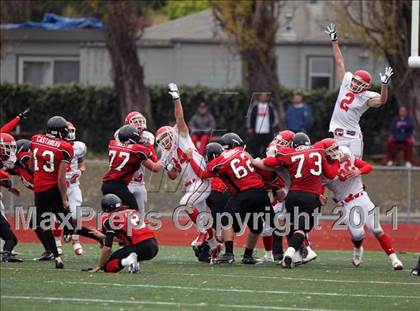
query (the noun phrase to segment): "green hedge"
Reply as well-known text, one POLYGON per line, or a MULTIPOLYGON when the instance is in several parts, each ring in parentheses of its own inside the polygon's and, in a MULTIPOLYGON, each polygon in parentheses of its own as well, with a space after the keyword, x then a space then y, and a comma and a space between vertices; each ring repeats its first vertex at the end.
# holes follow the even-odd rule
MULTIPOLYGON (((108 87, 69 85, 62 85, 45 88, 38 88, 27 85, 5 84, 0 84, 0 97, 1 109, 0 124, 3 124, 28 106, 32 106, 32 111, 28 119, 22 123, 21 131, 30 133, 43 131, 47 120, 51 116, 59 114, 75 123, 78 129, 78 135, 80 139, 86 142, 92 151, 101 152, 105 150, 107 142, 121 123, 121 119, 115 93, 112 88, 108 87)), ((218 129, 234 130, 243 135, 245 124, 245 119, 250 100, 242 89, 214 89, 201 86, 180 86, 185 115, 187 120, 193 115, 199 102, 203 101, 207 102, 218 123, 218 129)), ((388 128, 391 118, 397 113, 397 104, 392 96, 390 102, 384 107, 377 109, 370 109, 363 117, 361 123, 365 138, 365 153, 370 154, 383 152, 384 142, 388 133, 388 128)), ((311 105, 314 120, 311 132, 312 139, 318 139, 326 136, 330 118, 337 95, 337 91, 312 91, 305 94, 305 101, 311 105)), ((166 87, 158 86, 150 86, 150 91, 152 102, 153 122, 157 126, 173 122, 173 108, 166 87)), ((293 91, 289 89, 283 89, 283 99, 286 103, 290 98, 293 91)))

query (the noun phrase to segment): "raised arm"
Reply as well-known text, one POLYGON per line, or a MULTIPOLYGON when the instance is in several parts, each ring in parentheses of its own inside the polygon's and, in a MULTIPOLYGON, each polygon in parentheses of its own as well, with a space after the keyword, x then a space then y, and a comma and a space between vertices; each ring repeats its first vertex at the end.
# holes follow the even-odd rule
POLYGON ((330 37, 332 45, 333 53, 337 68, 337 73, 340 80, 342 81, 346 72, 345 67, 344 59, 340 49, 339 46, 337 38, 336 25, 334 24, 329 24, 331 25, 326 27, 325 33, 327 33, 330 37))
POLYGON ((369 99, 367 103, 369 107, 378 107, 383 105, 387 102, 388 96, 388 84, 392 75, 394 74, 393 69, 390 67, 386 67, 385 70, 385 74, 380 73, 380 78, 382 83, 380 96, 379 96, 369 99))
POLYGON ((174 110, 176 122, 176 124, 180 132, 180 133, 187 134, 189 133, 188 127, 185 121, 183 111, 182 103, 181 103, 179 91, 177 85, 173 83, 168 84, 169 90, 169 94, 171 95, 174 102, 174 110))

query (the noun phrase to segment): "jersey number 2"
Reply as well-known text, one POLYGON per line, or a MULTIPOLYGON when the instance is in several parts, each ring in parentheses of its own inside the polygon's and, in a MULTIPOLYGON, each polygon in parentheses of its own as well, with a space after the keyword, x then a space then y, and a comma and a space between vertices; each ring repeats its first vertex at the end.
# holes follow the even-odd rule
POLYGON ((340 108, 347 112, 349 109, 349 104, 350 106, 353 102, 355 98, 355 97, 354 93, 350 92, 349 92, 345 94, 345 98, 341 100, 340 104, 340 108))

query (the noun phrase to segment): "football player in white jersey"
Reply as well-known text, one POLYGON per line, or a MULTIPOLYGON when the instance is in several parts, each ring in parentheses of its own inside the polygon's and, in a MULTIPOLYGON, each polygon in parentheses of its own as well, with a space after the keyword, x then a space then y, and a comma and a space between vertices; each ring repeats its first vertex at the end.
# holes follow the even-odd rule
MULTIPOLYGON (((76 220, 78 216, 78 211, 81 207, 83 202, 79 179, 86 169, 85 161, 85 157, 87 153, 87 148, 84 142, 76 141, 76 129, 72 123, 68 121, 68 135, 66 139, 73 146, 74 154, 70 164, 67 169, 66 175, 67 193, 69 204, 69 208, 72 215, 72 219, 76 220)), ((72 241, 73 250, 76 255, 83 255, 83 249, 81 244, 79 235, 73 234, 70 236, 66 236, 63 238, 67 241, 72 241)), ((61 233, 59 237, 55 235, 57 247, 61 249, 61 233)))
POLYGON ((367 90, 371 87, 372 77, 367 71, 359 70, 352 73, 346 71, 344 60, 340 50, 337 38, 336 26, 332 24, 324 31, 331 37, 333 53, 337 67, 338 78, 342 81, 329 126, 329 132, 333 134, 339 145, 343 145, 349 147, 353 155, 358 158, 362 158, 363 152, 363 138, 359 123, 360 117, 371 107, 379 107, 387 102, 388 96, 388 84, 393 73, 392 67, 385 67, 385 74, 380 74, 381 85, 381 94, 367 90))
POLYGON ((383 230, 379 222, 379 217, 376 217, 374 212, 375 206, 371 201, 364 187, 361 175, 369 173, 372 169, 370 164, 357 158, 353 155, 348 147, 344 146, 340 146, 337 151, 335 157, 340 159, 340 167, 338 175, 334 180, 325 180, 327 188, 333 192, 335 204, 344 208, 343 224, 346 224, 351 236, 354 249, 352 263, 356 268, 362 263, 363 249, 362 243, 365 237, 364 225, 374 235, 387 255, 388 255, 395 270, 403 270, 403 265, 397 256, 394 249, 390 238, 383 230))
MULTIPOLYGON (((211 187, 209 180, 204 180, 198 177, 190 165, 187 153, 192 148, 192 156, 195 162, 205 171, 206 166, 206 162, 193 143, 189 134, 189 130, 184 118, 183 108, 181 103, 179 90, 176 84, 170 82, 169 86, 169 93, 172 97, 174 104, 174 108, 176 123, 174 127, 168 126, 164 126, 158 129, 156 133, 156 141, 158 146, 161 151, 161 159, 165 165, 169 178, 174 179, 181 175, 186 190, 185 194, 179 202, 180 206, 184 206, 190 208, 197 208, 201 214, 209 211, 206 202, 207 197, 210 195, 211 187)), ((215 249, 218 245, 212 228, 205 230, 201 222, 201 217, 195 213, 191 210, 188 214, 192 221, 197 224, 199 234, 196 239, 192 242, 192 246, 201 246, 206 239, 211 249, 215 249)))
MULTIPOLYGON (((145 117, 139 112, 133 111, 128 114, 125 119, 125 123, 133 126, 137 129, 141 136, 141 143, 149 148, 152 154, 152 162, 157 160, 156 152, 154 148, 155 137, 151 132, 147 131, 147 122, 145 117)), ((144 175, 145 177, 145 169, 142 164, 139 169, 133 176, 132 180, 128 186, 129 191, 135 196, 139 210, 140 214, 145 214, 145 205, 147 202, 147 190, 145 186, 144 175)))

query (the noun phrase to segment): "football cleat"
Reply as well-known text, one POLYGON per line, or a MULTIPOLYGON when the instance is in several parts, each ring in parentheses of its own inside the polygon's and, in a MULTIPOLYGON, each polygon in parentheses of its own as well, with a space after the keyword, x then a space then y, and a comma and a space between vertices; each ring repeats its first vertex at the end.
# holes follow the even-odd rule
POLYGON ((261 263, 265 263, 274 262, 274 257, 272 253, 273 252, 266 252, 263 257, 257 259, 258 262, 261 263))
POLYGON ((313 251, 311 247, 306 247, 307 253, 306 257, 303 257, 302 260, 302 264, 305 264, 316 259, 317 257, 317 256, 316 252, 313 251))
POLYGON ((288 256, 285 256, 282 262, 282 266, 283 268, 287 268, 291 269, 295 266, 294 265, 292 257, 288 256))
POLYGON ((234 256, 234 254, 230 253, 226 253, 214 259, 214 264, 225 264, 223 263, 231 264, 235 261, 234 256))
POLYGON ((73 245, 73 249, 75 254, 79 256, 83 254, 83 249, 80 243, 79 242, 75 242, 73 245))
POLYGON ((128 259, 128 269, 129 273, 133 274, 139 272, 139 268, 138 255, 134 252, 130 254, 126 259, 128 259))
POLYGON ((48 251, 45 251, 45 252, 40 255, 42 256, 32 259, 35 261, 50 261, 54 259, 54 257, 52 253, 48 251))
POLYGON ((283 253, 278 253, 280 254, 273 254, 274 261, 278 262, 283 260, 283 253))
POLYGON ((53 260, 55 260, 55 265, 56 269, 63 269, 64 267, 64 263, 61 257, 59 257, 61 256, 57 257, 53 260))
POLYGON ((292 257, 292 261, 294 266, 300 265, 303 264, 303 257, 306 253, 306 248, 303 247, 303 248, 296 251, 292 257), (304 251, 302 250, 305 249, 304 251))
POLYGON ((392 263, 393 269, 399 271, 399 270, 403 270, 403 266, 402 262, 398 259, 394 259, 392 263))
POLYGON ((63 237, 65 243, 69 243, 72 239, 72 235, 70 234, 64 234, 63 237))
POLYGON ((20 259, 15 257, 14 255, 9 252, 4 252, 2 258, 2 262, 11 262, 20 263, 24 261, 20 259))
POLYGON ((198 236, 196 238, 191 244, 191 246, 200 246, 206 241, 207 237, 207 232, 200 232, 198 236))
POLYGON ((415 268, 411 270, 411 275, 414 276, 420 276, 420 261, 415 268))
POLYGON ((242 261, 243 264, 257 264, 262 262, 258 262, 253 256, 243 256, 242 261))
POLYGON ((354 248, 353 256, 352 261, 353 266, 355 267, 359 267, 362 262, 362 259, 364 251, 363 247, 362 246, 359 248, 354 248))

